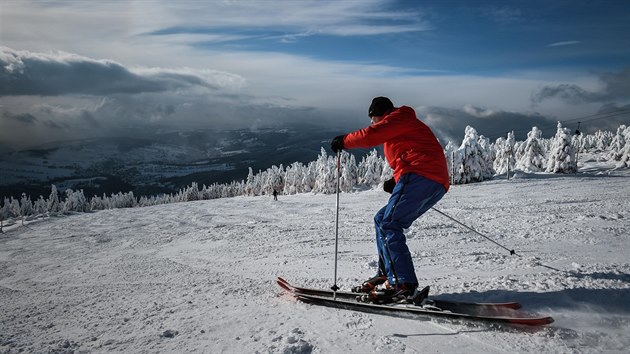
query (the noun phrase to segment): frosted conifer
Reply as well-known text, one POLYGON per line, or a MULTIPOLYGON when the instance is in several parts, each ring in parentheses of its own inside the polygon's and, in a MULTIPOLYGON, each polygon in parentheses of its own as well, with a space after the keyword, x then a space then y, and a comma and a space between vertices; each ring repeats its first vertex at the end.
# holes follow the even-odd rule
POLYGON ((533 127, 531 131, 527 135, 528 137, 526 141, 519 146, 519 153, 520 157, 516 164, 516 168, 526 172, 536 172, 544 170, 546 160, 544 148, 541 141, 542 133, 537 127, 533 127))
POLYGON ((571 133, 569 129, 563 128, 561 123, 558 122, 556 135, 552 140, 552 144, 548 158, 546 172, 557 173, 573 173, 577 172, 576 149, 572 144, 571 133))
POLYGON ((625 135, 626 129, 626 125, 621 125, 618 129, 610 144, 610 149, 609 158, 612 160, 619 161, 623 155, 627 140, 625 135))
POLYGON ((492 165, 488 163, 489 157, 489 143, 486 138, 478 136, 477 132, 474 128, 467 126, 465 132, 465 136, 461 145, 456 153, 455 162, 455 175, 452 181, 456 184, 462 184, 483 181, 484 179, 491 178, 494 173, 492 165))

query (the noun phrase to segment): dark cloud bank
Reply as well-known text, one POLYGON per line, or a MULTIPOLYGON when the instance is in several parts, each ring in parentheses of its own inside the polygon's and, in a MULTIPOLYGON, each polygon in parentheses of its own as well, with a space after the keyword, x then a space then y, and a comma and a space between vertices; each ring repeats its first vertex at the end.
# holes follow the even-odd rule
MULTIPOLYGON (((245 79, 229 73, 203 73, 195 70, 143 69, 132 69, 110 60, 99 60, 66 53, 33 53, 0 46, 0 144, 23 148, 44 142, 95 137, 146 136, 166 131, 206 129, 250 129, 298 127, 308 124, 345 131, 362 127, 366 123, 363 112, 354 112, 334 107, 321 108, 280 105, 260 103, 270 99, 251 96, 229 86, 233 80, 245 79)), ((420 109, 417 114, 434 129, 444 144, 448 141, 460 142, 467 125, 475 127, 479 133, 493 140, 514 130, 518 139, 523 139, 532 126, 538 126, 547 135, 554 135, 557 119, 534 112, 526 113, 484 109, 472 105, 461 108, 429 107, 420 109)), ((530 96, 533 107, 547 100, 562 100, 570 104, 601 103, 601 113, 628 109, 630 98, 630 67, 621 71, 600 74, 601 90, 590 91, 572 83, 544 87, 530 96)), ((628 115, 618 115, 597 124, 603 129, 614 130, 621 123, 629 123, 628 115)))
POLYGON ((151 92, 160 92, 195 86, 210 88, 217 88, 203 79, 194 75, 164 71, 157 71, 153 73, 137 74, 131 71, 120 64, 109 60, 95 60, 81 56, 63 53, 53 54, 43 54, 12 50, 2 46, 0 57, 0 96, 25 95, 54 96, 70 94, 93 95, 132 94, 151 92))

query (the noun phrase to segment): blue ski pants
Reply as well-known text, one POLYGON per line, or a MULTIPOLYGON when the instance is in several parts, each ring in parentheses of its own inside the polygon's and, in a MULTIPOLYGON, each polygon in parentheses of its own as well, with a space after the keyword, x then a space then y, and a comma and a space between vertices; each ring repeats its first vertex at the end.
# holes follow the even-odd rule
POLYGON ((398 284, 407 283, 418 284, 411 255, 407 245, 403 230, 409 228, 414 221, 439 201, 446 192, 442 185, 414 173, 410 173, 401 176, 394 189, 387 205, 378 211, 374 218, 376 234, 376 241, 379 258, 379 274, 387 274, 390 284, 398 284))

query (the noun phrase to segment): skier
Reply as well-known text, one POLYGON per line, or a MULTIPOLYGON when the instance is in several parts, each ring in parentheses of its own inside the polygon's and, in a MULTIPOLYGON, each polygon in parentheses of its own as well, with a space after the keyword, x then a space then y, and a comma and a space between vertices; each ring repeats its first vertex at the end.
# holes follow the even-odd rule
POLYGON ((387 205, 378 211, 374 218, 377 249, 379 257, 379 267, 377 275, 356 288, 352 291, 368 293, 360 298, 365 302, 385 303, 403 300, 411 301, 417 294, 418 282, 403 230, 410 227, 412 223, 440 200, 449 189, 449 178, 446 160, 441 145, 429 127, 419 120, 411 107, 403 106, 396 108, 388 97, 375 97, 369 108, 368 114, 372 125, 348 134, 335 137, 331 143, 331 149, 336 153, 344 149, 373 147, 383 144, 385 157, 393 171, 394 178, 384 184, 384 189, 392 194, 387 205), (376 286, 385 284, 385 289, 379 290, 376 286))
POLYGON ((277 196, 278 194, 276 190, 274 188, 273 192, 273 196, 275 201, 279 200, 278 199, 277 196))

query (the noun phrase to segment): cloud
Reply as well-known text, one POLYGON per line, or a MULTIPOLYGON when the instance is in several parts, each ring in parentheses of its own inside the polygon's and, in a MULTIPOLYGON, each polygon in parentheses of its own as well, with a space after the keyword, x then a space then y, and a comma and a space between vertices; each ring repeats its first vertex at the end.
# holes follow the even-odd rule
POLYGON ((559 98, 571 104, 578 104, 588 102, 592 102, 601 101, 602 97, 603 97, 601 92, 591 92, 587 91, 575 84, 559 84, 561 85, 549 86, 545 86, 537 92, 532 95, 532 99, 533 103, 539 103, 545 100, 555 98, 559 98))
POLYGON ((200 88, 215 90, 230 77, 236 81, 240 79, 235 75, 230 75, 226 73, 206 73, 215 76, 214 82, 200 73, 195 73, 191 71, 153 68, 143 69, 131 69, 110 60, 97 60, 77 55, 62 52, 52 53, 35 53, 27 51, 20 51, 5 47, 0 47, 0 96, 32 95, 51 96, 70 94, 102 95, 119 94, 134 94, 150 92, 162 92, 188 88, 200 88))
POLYGON ((579 44, 582 42, 580 41, 562 41, 560 42, 551 43, 545 47, 555 47, 573 45, 579 44))
POLYGON ((501 24, 508 24, 517 22, 521 22, 523 19, 523 15, 521 10, 517 8, 513 7, 505 6, 490 6, 483 9, 485 15, 494 21, 501 24))
POLYGON ((547 127, 549 134, 555 133, 555 127, 556 121, 537 113, 519 113, 478 107, 468 104, 461 108, 449 108, 429 106, 416 108, 420 118, 432 128, 443 145, 450 141, 457 143, 461 142, 466 126, 472 126, 482 135, 488 138, 493 142, 499 137, 505 137, 507 133, 513 131, 518 139, 524 139, 533 126, 542 127, 544 132, 547 127))
POLYGON ((9 119, 22 124, 25 125, 35 125, 38 121, 38 119, 33 115, 29 113, 16 114, 14 115, 4 112, 3 115, 4 118, 9 119))
POLYGON ((241 32, 245 30, 262 30, 270 32, 285 32, 289 35, 319 34, 343 36, 359 36, 424 31, 431 28, 418 11, 389 10, 387 1, 379 0, 348 1, 320 0, 305 0, 303 1, 260 1, 215 3, 211 6, 205 3, 191 4, 195 9, 186 13, 189 18, 191 13, 196 14, 186 22, 182 22, 177 13, 167 16, 176 19, 173 23, 187 23, 188 27, 163 28, 154 34, 171 32, 188 33, 211 33, 217 30, 235 29, 241 32))
POLYGON ((602 85, 599 90, 591 91, 587 90, 576 84, 567 84, 551 85, 545 86, 532 94, 531 100, 534 105, 550 99, 557 98, 571 104, 598 103, 609 103, 616 100, 626 100, 630 99, 630 66, 619 72, 610 72, 599 74, 599 80, 602 85))

